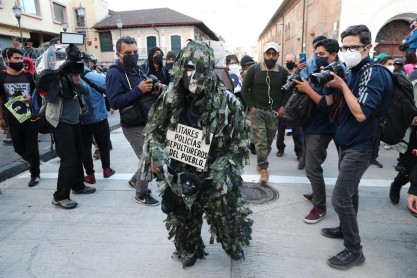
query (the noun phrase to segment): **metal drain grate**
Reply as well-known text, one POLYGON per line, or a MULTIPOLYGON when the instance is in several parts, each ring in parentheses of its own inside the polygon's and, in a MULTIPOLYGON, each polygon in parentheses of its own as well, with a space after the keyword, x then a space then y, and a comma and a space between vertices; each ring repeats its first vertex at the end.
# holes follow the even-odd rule
POLYGON ((274 188, 267 185, 266 186, 262 186, 258 183, 244 182, 240 189, 242 193, 246 198, 247 203, 254 204, 262 204, 268 202, 277 200, 279 197, 279 192, 275 189, 274 188))

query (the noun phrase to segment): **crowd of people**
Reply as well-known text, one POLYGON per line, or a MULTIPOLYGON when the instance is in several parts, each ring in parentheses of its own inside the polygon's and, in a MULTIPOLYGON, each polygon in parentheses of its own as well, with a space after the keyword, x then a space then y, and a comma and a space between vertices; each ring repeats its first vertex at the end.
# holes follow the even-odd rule
MULTIPOLYGON (((294 90, 308 96, 313 103, 312 118, 301 126, 292 126, 292 137, 299 170, 304 170, 311 184, 311 191, 302 195, 304 199, 312 203, 312 209, 304 218, 304 223, 315 224, 322 220, 327 214, 326 186, 324 180, 322 165, 326 159, 328 145, 333 140, 339 155, 339 172, 330 201, 339 218, 339 226, 321 229, 322 236, 344 239, 344 250, 328 259, 328 264, 333 267, 343 269, 364 263, 365 259, 362 248, 357 217, 359 205, 359 183, 368 167, 376 162, 380 141, 370 130, 378 130, 379 124, 377 114, 387 110, 391 101, 393 82, 388 71, 371 65, 379 63, 393 73, 406 75, 414 85, 417 81, 417 61, 413 38, 417 36, 417 19, 410 24, 413 30, 405 44, 410 44, 404 60, 383 54, 371 59, 372 39, 369 29, 364 25, 351 26, 341 33, 341 46, 336 39, 319 36, 313 40, 313 55, 309 60, 298 59, 294 52, 285 55, 285 67, 277 64, 282 51, 276 42, 267 42, 262 49, 262 59, 258 62, 246 55, 239 60, 234 53, 225 57, 225 64, 234 84, 234 91, 227 90, 215 71, 213 50, 205 43, 191 41, 176 55, 171 51, 167 53, 165 65, 163 50, 158 47, 151 48, 144 64, 138 65, 138 48, 135 38, 123 36, 116 43, 116 60, 105 75, 96 71, 96 58, 88 53, 52 78, 39 72, 33 77, 34 66, 17 48, 7 48, 1 53, 8 66, 0 74, 0 126, 9 128, 15 151, 30 164, 31 177, 28 186, 36 186, 40 181, 38 138, 38 121, 30 117, 21 117, 8 108, 13 102, 21 109, 30 109, 31 97, 41 97, 46 120, 50 124, 60 162, 56 191, 53 195, 52 204, 67 209, 75 208, 78 203, 70 199, 70 194, 91 194, 97 190, 87 184, 96 184, 92 150, 94 143, 98 150, 105 179, 116 173, 110 164, 110 130, 107 118, 108 111, 119 110, 122 131, 139 161, 137 169, 128 182, 135 190, 135 201, 141 204, 155 206, 161 202, 153 197, 148 184, 153 178, 159 182, 162 199, 160 208, 167 214, 166 225, 175 246, 174 257, 181 261, 184 267, 190 266, 207 255, 201 233, 203 213, 212 233, 212 241, 216 239, 231 258, 236 260, 244 257, 243 246, 248 245, 251 238, 252 226, 251 213, 239 188, 243 182, 241 175, 251 153, 255 155, 260 186, 267 186, 269 179, 269 157, 275 137, 278 158, 283 160, 285 147, 284 138, 287 124, 283 117, 288 99, 294 90), (331 64, 339 66, 342 73, 328 72, 331 76, 325 83, 318 85, 311 80, 311 74, 319 74, 331 64), (132 122, 128 115, 136 110, 141 111, 145 99, 152 99, 153 106, 147 117, 132 122), (294 83, 291 89, 285 89, 288 82, 294 83)), ((391 185, 389 196, 394 205, 399 202, 401 187, 410 181, 407 201, 410 212, 417 217, 417 158, 411 151, 417 147, 417 117, 411 126, 397 164, 398 174, 391 185)), ((80 51, 67 46, 56 51, 65 51, 68 58, 63 63, 71 61, 71 51, 80 51)), ((395 146, 383 145, 388 150, 395 146)))

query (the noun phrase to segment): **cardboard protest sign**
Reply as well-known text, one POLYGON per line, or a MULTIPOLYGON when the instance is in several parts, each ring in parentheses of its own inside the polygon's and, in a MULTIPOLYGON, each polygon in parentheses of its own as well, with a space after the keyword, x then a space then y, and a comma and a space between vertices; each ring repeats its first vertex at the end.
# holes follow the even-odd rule
MULTIPOLYGON (((210 148, 210 144, 206 144, 204 139, 202 130, 196 129, 182 124, 178 124, 175 130, 168 130, 167 135, 166 144, 169 155, 171 158, 193 166, 199 169, 204 169, 207 160, 208 154, 210 148)), ((213 134, 210 134, 210 143, 212 138, 213 134)))

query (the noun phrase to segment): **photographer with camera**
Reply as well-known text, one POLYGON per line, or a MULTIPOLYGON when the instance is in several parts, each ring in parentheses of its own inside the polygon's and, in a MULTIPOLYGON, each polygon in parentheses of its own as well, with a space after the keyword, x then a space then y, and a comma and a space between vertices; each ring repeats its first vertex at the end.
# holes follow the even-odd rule
POLYGON ((335 140, 339 147, 339 172, 332 196, 332 205, 339 217, 340 227, 322 229, 322 234, 327 237, 334 238, 343 238, 345 249, 328 260, 329 265, 336 268, 346 269, 354 265, 362 264, 365 260, 362 249, 357 217, 359 202, 359 184, 363 174, 369 166, 378 147, 379 121, 378 116, 386 112, 391 102, 393 87, 393 82, 389 73, 386 69, 370 66, 376 63, 369 55, 372 48, 372 42, 371 33, 366 25, 357 25, 349 27, 341 33, 342 46, 341 50, 345 64, 350 70, 346 82, 334 73, 330 73, 334 78, 325 85, 339 89, 343 97, 341 104, 335 107, 341 113, 335 112, 336 125, 335 140))
POLYGON ((88 109, 83 103, 81 98, 83 94, 88 94, 88 90, 80 83, 80 74, 83 70, 82 54, 76 46, 72 44, 68 46, 55 44, 48 50, 40 60, 37 69, 38 77, 37 90, 44 95, 47 102, 45 113, 46 119, 53 127, 52 130, 56 145, 56 152, 60 159, 60 165, 58 174, 57 189, 53 196, 52 204, 67 209, 71 209, 76 207, 78 203, 70 199, 71 188, 73 194, 91 194, 97 190, 93 187, 87 186, 83 183, 84 179, 83 165, 82 162, 83 155, 80 122, 80 117, 89 113, 88 109), (60 57, 51 69, 48 56, 52 53, 54 57, 60 57))
POLYGON ((323 87, 328 80, 334 77, 329 73, 332 71, 339 71, 340 76, 345 76, 347 70, 340 62, 338 56, 339 46, 338 41, 331 39, 325 39, 317 42, 314 46, 316 50, 315 63, 317 67, 314 73, 309 76, 309 82, 303 78, 301 82, 293 78, 296 89, 300 92, 307 94, 315 104, 313 107, 312 117, 308 124, 302 127, 304 132, 305 150, 305 167, 306 175, 311 184, 312 190, 311 194, 303 194, 304 199, 309 200, 313 203, 313 207, 309 214, 304 218, 304 222, 311 224, 315 224, 321 220, 326 216, 326 191, 322 166, 327 156, 327 148, 334 135, 335 127, 328 117, 333 106, 333 97, 332 93, 337 93, 337 89, 323 87))
MULTIPOLYGON (((143 150, 143 141, 144 143, 143 130, 147 119, 140 119, 135 123, 128 123, 122 115, 124 109, 146 97, 154 95, 157 96, 158 92, 155 87, 159 88, 161 85, 151 79, 147 79, 142 67, 137 64, 138 58, 138 50, 136 40, 128 36, 123 36, 116 42, 116 54, 118 58, 110 68, 106 76, 106 91, 112 108, 121 110, 121 125, 123 133, 133 149, 139 160, 143 150)), ((136 188, 136 195, 135 200, 139 203, 147 205, 156 205, 160 202, 150 195, 151 191, 148 188, 148 182, 141 179, 141 170, 138 163, 138 169, 129 181, 129 185, 136 188)))

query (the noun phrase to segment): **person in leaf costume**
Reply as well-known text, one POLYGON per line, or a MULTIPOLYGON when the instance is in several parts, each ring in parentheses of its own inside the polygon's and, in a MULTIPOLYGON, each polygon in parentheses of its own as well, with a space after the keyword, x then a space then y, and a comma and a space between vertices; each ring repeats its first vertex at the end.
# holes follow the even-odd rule
POLYGON ((244 166, 249 160, 248 147, 248 124, 242 106, 237 98, 223 86, 215 72, 215 61, 213 51, 206 43, 190 41, 180 52, 170 72, 171 82, 158 99, 154 106, 144 132, 145 136, 144 151, 142 156, 143 166, 143 177, 149 180, 154 178, 158 180, 162 198, 161 208, 167 215, 166 226, 169 231, 169 239, 173 238, 176 250, 173 257, 181 261, 184 267, 191 266, 198 260, 207 255, 201 234, 204 213, 211 232, 210 244, 216 239, 230 257, 236 260, 244 258, 243 246, 250 244, 253 221, 249 217, 252 212, 245 205, 245 200, 239 188, 243 182, 241 175, 244 166), (168 150, 180 145, 167 138, 167 133, 187 129, 188 143, 181 146, 184 155, 199 155, 207 161, 200 167, 171 158, 168 150), (202 145, 209 146, 209 150, 205 155, 198 149, 202 145), (200 142, 192 137, 196 134, 201 134, 200 142))

